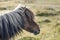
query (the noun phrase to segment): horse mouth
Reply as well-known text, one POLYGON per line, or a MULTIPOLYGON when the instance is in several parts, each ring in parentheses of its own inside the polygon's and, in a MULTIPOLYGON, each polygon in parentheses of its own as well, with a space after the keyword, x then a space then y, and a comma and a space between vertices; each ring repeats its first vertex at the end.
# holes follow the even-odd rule
POLYGON ((36 35, 40 33, 40 31, 35 31, 33 32, 35 36, 36 35))

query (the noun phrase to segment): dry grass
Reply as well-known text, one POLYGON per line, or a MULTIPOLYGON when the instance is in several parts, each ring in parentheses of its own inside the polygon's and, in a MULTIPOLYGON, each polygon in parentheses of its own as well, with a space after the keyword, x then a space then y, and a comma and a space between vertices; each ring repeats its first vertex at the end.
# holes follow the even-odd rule
MULTIPOLYGON (((59 0, 57 0, 57 3, 54 4, 54 7, 52 6, 52 4, 49 3, 47 6, 42 6, 42 4, 36 4, 36 3, 34 3, 32 4, 32 3, 26 4, 27 6, 29 6, 32 10, 34 13, 37 13, 35 14, 35 20, 39 24, 41 31, 39 35, 34 35, 30 33, 25 31, 21 35, 20 34, 15 37, 13 40, 60 40, 60 9, 59 9, 60 7, 57 6, 55 6, 55 4, 58 5, 59 3, 58 3, 59 0), (49 7, 48 5, 50 5, 49 7), (42 14, 42 13, 44 13, 42 14), (57 15, 57 14, 59 14, 57 15), (36 15, 38 15, 36 16, 36 15)), ((0 12, 3 12, 3 13, 6 12, 5 10, 11 10, 14 9, 20 3, 16 1, 0 2, 0 12), (3 9, 6 8, 5 10, 3 9), (3 10, 4 10, 4 11, 3 10)), ((51 2, 51 1, 50 1, 51 2)), ((41 2, 42 3, 42 2, 41 2)))

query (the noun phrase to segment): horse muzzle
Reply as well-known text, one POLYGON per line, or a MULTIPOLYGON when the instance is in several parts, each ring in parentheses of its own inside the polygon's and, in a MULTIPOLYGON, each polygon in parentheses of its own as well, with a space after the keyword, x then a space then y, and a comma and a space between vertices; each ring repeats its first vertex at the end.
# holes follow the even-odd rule
POLYGON ((40 33, 40 30, 37 30, 33 31, 34 35, 36 35, 40 33))

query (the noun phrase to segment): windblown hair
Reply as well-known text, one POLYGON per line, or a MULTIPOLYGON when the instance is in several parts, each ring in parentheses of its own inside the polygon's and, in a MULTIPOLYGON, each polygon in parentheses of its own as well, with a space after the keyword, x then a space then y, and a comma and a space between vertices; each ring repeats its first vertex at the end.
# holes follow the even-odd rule
MULTIPOLYGON (((11 12, 7 13, 3 15, 0 15, 0 36, 1 40, 9 40, 9 38, 10 38, 20 31, 21 31, 24 26, 23 27, 25 18, 23 17, 25 16, 24 12, 26 8, 27 9, 26 7, 21 7, 11 12)), ((30 15, 30 14, 26 14, 27 15, 31 16, 30 15)))

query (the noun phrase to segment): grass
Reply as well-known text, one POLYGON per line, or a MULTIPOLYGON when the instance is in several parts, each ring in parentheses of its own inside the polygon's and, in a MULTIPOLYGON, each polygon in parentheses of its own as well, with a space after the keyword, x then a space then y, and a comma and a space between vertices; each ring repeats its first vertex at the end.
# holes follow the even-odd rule
POLYGON ((31 37, 24 37, 20 39, 18 40, 37 40, 37 38, 31 37))
MULTIPOLYGON (((59 10, 57 12, 57 8, 58 10, 60 8, 60 7, 55 7, 55 8, 52 6, 42 6, 42 4, 38 5, 40 4, 32 3, 34 4, 28 3, 29 4, 25 4, 30 7, 35 14, 35 20, 40 27, 41 31, 40 30, 40 34, 36 35, 34 35, 28 32, 24 31, 21 35, 17 35, 14 39, 15 40, 60 40, 60 11, 59 10), (52 7, 54 8, 49 8, 52 7), (21 38, 20 39, 20 37, 21 37, 21 38)), ((0 2, 0 12, 4 11, 3 12, 4 14, 5 10, 8 11, 6 10, 11 10, 15 8, 20 2, 16 1, 7 1, 9 2, 5 1, 7 2, 0 2), (9 5, 9 3, 10 3, 10 4, 9 5)))
POLYGON ((60 14, 56 14, 48 13, 50 14, 46 13, 41 13, 36 15, 37 16, 47 16, 45 17, 50 16, 55 16, 60 14))

